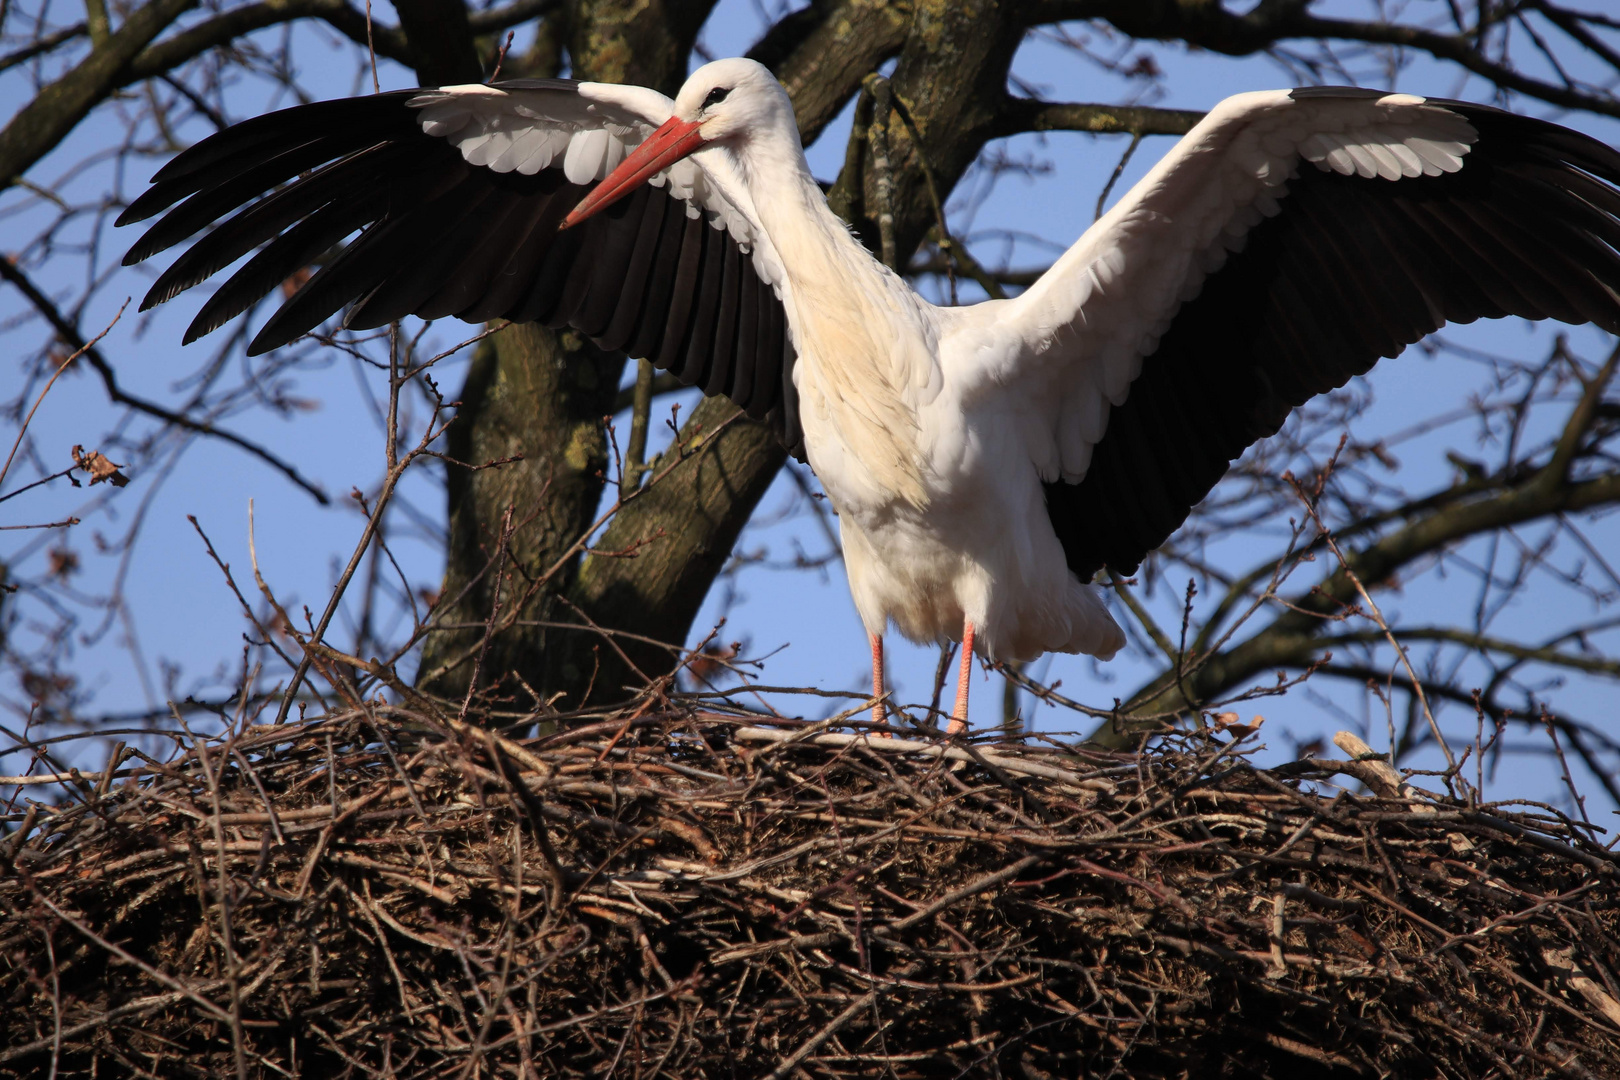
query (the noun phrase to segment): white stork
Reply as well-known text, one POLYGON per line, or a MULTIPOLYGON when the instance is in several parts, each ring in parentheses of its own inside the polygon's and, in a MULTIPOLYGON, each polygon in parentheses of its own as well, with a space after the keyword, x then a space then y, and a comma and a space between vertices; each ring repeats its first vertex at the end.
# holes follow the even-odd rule
POLYGON ((696 70, 674 100, 646 88, 542 79, 412 90, 305 105, 248 120, 199 142, 164 166, 118 224, 168 211, 126 255, 133 264, 222 220, 160 276, 141 306, 164 302, 259 248, 202 307, 184 340, 213 331, 357 230, 361 231, 265 323, 248 348, 256 354, 290 343, 347 305, 344 326, 365 330, 405 316, 541 321, 649 361, 708 394, 725 394, 811 464, 837 512, 852 597, 872 642, 874 695, 883 694, 882 636, 891 621, 913 642, 963 642, 952 731, 965 726, 971 655, 1007 661, 1059 650, 1110 658, 1126 639, 1089 583, 1103 566, 1127 575, 1170 534, 1250 443, 1276 432, 1289 410, 1450 322, 1509 315, 1620 327, 1620 154, 1582 134, 1484 106, 1345 87, 1249 93, 1224 100, 1030 288, 1014 299, 943 308, 929 304, 853 239, 808 171, 788 95, 762 65, 728 58, 696 70))

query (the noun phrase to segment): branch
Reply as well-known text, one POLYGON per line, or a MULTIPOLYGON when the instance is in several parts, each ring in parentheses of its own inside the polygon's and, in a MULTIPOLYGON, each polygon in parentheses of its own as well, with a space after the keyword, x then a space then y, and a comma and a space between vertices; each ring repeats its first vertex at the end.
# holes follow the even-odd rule
POLYGON ((448 85, 483 81, 484 73, 473 40, 466 5, 460 0, 393 0, 395 8, 415 59, 414 66, 419 81, 424 85, 448 85))
MULTIPOLYGON (((689 388, 675 376, 661 371, 652 378, 649 391, 650 397, 654 398, 689 388)), ((635 403, 636 389, 632 386, 620 390, 614 400, 612 411, 616 414, 632 407, 635 403)))
POLYGON ((329 499, 319 487, 304 478, 295 467, 259 445, 205 421, 196 420, 125 392, 119 387, 112 367, 99 351, 84 340, 76 328, 19 268, 6 259, 0 259, 0 276, 18 288, 52 326, 63 341, 83 354, 84 358, 98 372, 110 400, 185 430, 221 439, 239 447, 282 473, 312 496, 321 505, 328 505, 329 499))
POLYGON ((105 44, 110 34, 110 24, 105 0, 86 0, 87 24, 90 39, 93 46, 99 48, 105 44))
POLYGON ((774 72, 792 57, 811 35, 823 30, 833 12, 844 13, 841 9, 847 6, 812 2, 806 6, 783 16, 768 28, 764 34, 744 55, 770 69, 774 72))
MULTIPOLYGON (((1513 479, 1488 496, 1468 501, 1432 496, 1413 505, 1435 507, 1422 516, 1401 513, 1409 524, 1349 555, 1349 565, 1316 588, 1272 625, 1285 633, 1311 633, 1318 620, 1347 606, 1356 592, 1348 574, 1375 585, 1388 580, 1400 567, 1458 540, 1559 513, 1605 505, 1620 500, 1620 474, 1610 473, 1580 482, 1569 481, 1568 469, 1572 451, 1600 414, 1600 396, 1620 361, 1618 347, 1595 377, 1585 384, 1582 398, 1571 411, 1549 460, 1541 467, 1514 473, 1513 479)), ((1269 629, 1238 648, 1237 653, 1271 631, 1269 629)), ((1456 487, 1439 494, 1452 495, 1456 487)))
MULTIPOLYGON (((320 18, 357 44, 366 45, 366 25, 364 13, 351 7, 343 0, 265 0, 231 10, 152 46, 134 58, 118 83, 127 85, 164 74, 213 48, 225 45, 239 37, 253 31, 303 18, 320 18)), ((412 65, 413 57, 404 35, 398 28, 381 25, 373 21, 373 36, 376 53, 408 66, 412 65)))
MULTIPOLYGON (((1530 646, 1454 628, 1426 627, 1411 629, 1397 629, 1393 631, 1398 638, 1410 641, 1432 641, 1459 644, 1477 651, 1501 653, 1521 661, 1537 662, 1584 672, 1620 678, 1620 660, 1570 654, 1552 646, 1530 646)), ((1383 631, 1360 631, 1315 638, 1312 652, 1342 644, 1372 643, 1383 638, 1383 631)))
MULTIPOLYGON (((82 346, 58 366, 24 418, 13 446, 4 464, 0 466, 0 489, 3 489, 4 480, 25 438, 29 426, 38 408, 63 372, 67 371, 78 358, 106 336, 121 318, 127 304, 127 299, 107 327, 88 343, 82 346)), ((116 471, 111 478, 117 483, 116 471)), ((4 501, 8 496, 0 496, 0 501, 4 501)), ((75 447, 75 458, 79 456, 75 447)))
POLYGON ((1182 651, 1175 646, 1157 625, 1150 614, 1141 604, 1130 590, 1124 578, 1110 570, 1108 573, 1113 590, 1137 620, 1143 630, 1172 665, 1181 664, 1182 651))
MULTIPOLYGON (((740 532, 786 458, 786 452, 767 427, 747 420, 730 400, 718 396, 700 401, 672 447, 645 470, 658 479, 640 490, 619 509, 595 543, 597 547, 611 552, 639 545, 634 558, 592 558, 584 560, 567 595, 575 606, 616 629, 674 642, 683 641, 711 585, 728 558, 740 532), (614 597, 635 597, 634 605, 613 605, 614 597)), ((670 667, 645 648, 625 646, 643 669, 661 673, 670 667)))
MULTIPOLYGON (((1366 513, 1340 528, 1336 535, 1342 542, 1375 534, 1387 525, 1397 522, 1408 522, 1478 497, 1512 490, 1536 474, 1535 468, 1523 462, 1515 462, 1489 475, 1470 475, 1442 489, 1384 510, 1366 513)), ((1269 559, 1233 582, 1199 631, 1192 647, 1195 653, 1203 651, 1238 606, 1253 599, 1255 587, 1273 577, 1285 561, 1311 556, 1325 549, 1322 538, 1318 536, 1279 558, 1269 559)))
POLYGON ((529 20, 548 14, 561 6, 561 0, 517 0, 506 6, 468 14, 469 28, 474 36, 487 36, 529 20))
MULTIPOLYGON (((1365 613, 1373 619, 1389 644, 1395 651, 1410 680, 1413 697, 1419 706, 1436 743, 1444 754, 1450 773, 1455 771, 1457 763, 1433 715, 1421 682, 1407 652, 1396 637, 1365 584, 1353 571, 1347 559, 1322 518, 1308 491, 1295 482, 1294 489, 1321 533, 1323 540, 1340 563, 1341 571, 1349 580, 1365 607, 1365 613)), ((1291 474, 1284 475, 1292 482, 1291 474)))
MULTIPOLYGON (((1359 551, 1345 552, 1346 564, 1303 597, 1296 598, 1272 623, 1228 651, 1199 658, 1180 682, 1173 671, 1161 673, 1133 695, 1125 712, 1157 715, 1189 708, 1265 671, 1308 666, 1323 644, 1317 635, 1327 619, 1354 603, 1357 577, 1371 586, 1387 581, 1402 567, 1458 541, 1555 514, 1620 503, 1620 474, 1610 474, 1579 482, 1568 482, 1554 460, 1530 473, 1521 482, 1488 497, 1446 507, 1415 520, 1359 551)), ((1126 718, 1117 725, 1093 734, 1093 742, 1111 746, 1126 745, 1136 737, 1136 727, 1126 718)), ((1566 428, 1591 419, 1591 411, 1576 407, 1566 428)))
MULTIPOLYGON (((368 45, 365 14, 342 0, 266 0, 233 9, 152 46, 134 58, 119 85, 127 85, 166 73, 211 49, 225 45, 246 33, 303 18, 319 18, 358 45, 368 45)), ((470 15, 467 23, 473 36, 488 35, 544 14, 557 6, 559 0, 519 0, 509 5, 470 15)), ((417 67, 417 57, 401 28, 382 24, 373 18, 372 41, 376 54, 412 68, 417 67)))
POLYGON ((859 90, 863 77, 900 52, 912 27, 913 13, 909 4, 873 2, 869 0, 846 0, 826 6, 819 22, 809 27, 799 25, 790 32, 795 39, 793 50, 782 59, 772 55, 787 43, 769 34, 755 47, 791 96, 803 143, 809 146, 859 90))
MULTIPOLYGON (((1450 701, 1480 712, 1494 720, 1504 723, 1515 721, 1529 725, 1547 722, 1568 735, 1575 736, 1594 731, 1590 726, 1564 715, 1537 709, 1532 698, 1523 709, 1514 709, 1483 696, 1479 692, 1443 682, 1425 685, 1425 691, 1434 699, 1450 701)), ((1369 683, 1393 687, 1409 695, 1414 691, 1409 678, 1380 667, 1329 662, 1315 668, 1318 674, 1365 684, 1369 683)), ((1601 763, 1583 749, 1583 756, 1614 797, 1620 802, 1620 790, 1615 789, 1601 763)))
POLYGON ((1582 110, 1620 118, 1620 101, 1608 100, 1524 75, 1503 64, 1489 61, 1478 46, 1475 34, 1443 34, 1415 27, 1348 20, 1326 19, 1300 14, 1280 37, 1330 37, 1418 49, 1438 58, 1451 61, 1506 89, 1514 90, 1566 108, 1582 110))
POLYGON ((0 130, 0 189, 7 188, 50 151, 102 100, 120 83, 120 75, 140 51, 197 2, 194 0, 152 0, 129 15, 104 46, 93 49, 88 56, 70 71, 44 88, 0 130))
POLYGON ((645 456, 655 378, 653 364, 643 357, 637 361, 637 376, 632 390, 630 436, 620 471, 621 485, 630 490, 638 489, 645 470, 645 456))
POLYGON ((1206 115, 1198 111, 1100 104, 1052 103, 1007 95, 1000 106, 996 135, 1002 138, 1024 133, 1064 130, 1102 134, 1185 135, 1206 115))
MULTIPOLYGON (((1047 268, 990 270, 980 266, 980 272, 1002 287, 1026 288, 1032 285, 1045 273, 1047 268)), ((943 276, 954 270, 951 260, 938 251, 924 250, 905 269, 906 276, 936 275, 943 276)))
MULTIPOLYGON (((1565 481, 1576 458, 1581 444, 1602 406, 1604 391, 1613 378, 1620 360, 1620 344, 1612 350, 1600 371, 1589 381, 1583 380, 1583 393, 1559 437, 1551 459, 1542 472, 1541 483, 1555 485, 1565 481)), ((1578 379, 1580 374, 1577 365, 1574 369, 1578 379)))
POLYGON ((81 22, 41 38, 30 44, 0 57, 0 73, 35 57, 51 51, 59 46, 86 34, 88 28, 86 24, 81 22))
POLYGON ((1269 50, 1285 39, 1333 39, 1414 49, 1455 63, 1505 89, 1521 92, 1552 104, 1609 116, 1620 116, 1620 101, 1579 91, 1522 74, 1507 64, 1489 60, 1483 51, 1479 26, 1458 33, 1443 33, 1409 25, 1317 17, 1307 13, 1307 4, 1294 0, 1264 1, 1245 14, 1236 14, 1215 3, 1144 3, 1139 0, 1047 0, 1030 4, 1022 14, 1027 25, 1086 19, 1104 18, 1122 32, 1138 39, 1165 41, 1179 39, 1192 46, 1234 56, 1245 56, 1269 50))
MULTIPOLYGON (((1532 0, 1529 5, 1575 40, 1616 69, 1620 71, 1620 54, 1581 23, 1581 16, 1560 9, 1542 0, 1532 0)), ((1609 27, 1613 30, 1613 22, 1605 20, 1609 27)))

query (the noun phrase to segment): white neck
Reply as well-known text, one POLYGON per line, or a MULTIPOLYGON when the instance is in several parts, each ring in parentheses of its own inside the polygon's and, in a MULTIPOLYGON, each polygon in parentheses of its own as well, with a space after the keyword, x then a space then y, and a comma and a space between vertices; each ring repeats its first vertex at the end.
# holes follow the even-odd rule
POLYGON ((828 414, 823 439, 837 438, 876 492, 886 492, 920 507, 924 502, 916 409, 923 391, 938 384, 930 308, 902 279, 873 258, 831 211, 791 132, 762 131, 733 153, 755 203, 755 211, 785 268, 802 370, 798 382, 807 436, 818 427, 818 410, 828 414))
POLYGON ((904 282, 886 269, 851 235, 843 221, 833 213, 810 170, 796 139, 784 138, 781 132, 762 132, 737 149, 733 156, 756 202, 756 212, 783 259, 791 281, 817 287, 824 273, 847 277, 853 273, 859 286, 870 292, 899 289, 910 292, 904 282))

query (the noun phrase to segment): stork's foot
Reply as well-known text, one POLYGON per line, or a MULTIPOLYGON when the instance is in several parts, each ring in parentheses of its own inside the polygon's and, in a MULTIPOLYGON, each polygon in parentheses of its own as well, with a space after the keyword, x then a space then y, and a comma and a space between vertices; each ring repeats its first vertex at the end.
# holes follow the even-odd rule
POLYGON ((946 735, 955 735, 966 731, 968 726, 967 721, 974 641, 974 628, 971 622, 964 621, 959 677, 956 700, 951 720, 946 730, 946 735))

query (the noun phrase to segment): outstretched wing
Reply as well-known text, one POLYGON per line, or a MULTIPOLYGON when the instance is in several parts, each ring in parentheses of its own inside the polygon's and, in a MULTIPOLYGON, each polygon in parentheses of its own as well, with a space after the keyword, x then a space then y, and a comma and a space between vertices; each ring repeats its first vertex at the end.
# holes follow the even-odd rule
POLYGON ((128 252, 124 263, 134 264, 210 228, 160 276, 143 301, 142 310, 172 298, 256 250, 203 306, 184 336, 188 343, 231 320, 307 265, 321 261, 320 269, 267 320, 248 346, 252 355, 285 345, 346 307, 345 327, 371 329, 402 317, 527 320, 575 328, 602 347, 645 357, 687 385, 730 397, 752 417, 770 422, 788 449, 802 453, 780 262, 723 154, 699 152, 581 227, 558 232, 560 220, 672 111, 669 98, 641 88, 537 79, 386 93, 300 106, 248 120, 201 141, 165 165, 118 220, 120 226, 166 212, 128 252))
POLYGON ((998 325, 1018 339, 1011 363, 1047 426, 1030 443, 1045 484, 1050 516, 1070 566, 1085 581, 1104 565, 1128 574, 1172 533, 1248 445, 1277 431, 1292 407, 1336 387, 1447 323, 1510 315, 1620 329, 1620 156, 1589 136, 1480 105, 1349 88, 1316 88, 1245 95, 1224 101, 1029 290, 992 313, 998 325))

